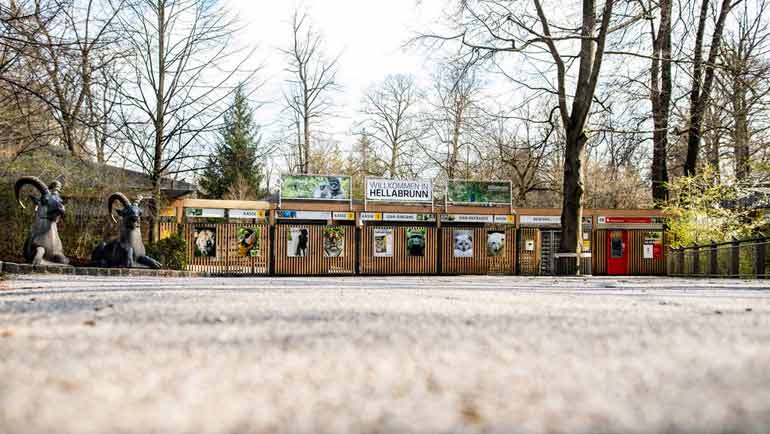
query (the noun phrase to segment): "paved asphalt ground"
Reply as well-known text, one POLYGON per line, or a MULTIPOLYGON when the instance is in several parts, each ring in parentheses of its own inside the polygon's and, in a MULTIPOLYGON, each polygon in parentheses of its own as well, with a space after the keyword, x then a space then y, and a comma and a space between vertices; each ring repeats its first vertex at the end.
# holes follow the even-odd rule
POLYGON ((770 432, 770 282, 729 280, 481 277, 379 278, 244 278, 190 279, 69 277, 37 274, 0 282, 0 433, 267 433, 546 432, 770 432))

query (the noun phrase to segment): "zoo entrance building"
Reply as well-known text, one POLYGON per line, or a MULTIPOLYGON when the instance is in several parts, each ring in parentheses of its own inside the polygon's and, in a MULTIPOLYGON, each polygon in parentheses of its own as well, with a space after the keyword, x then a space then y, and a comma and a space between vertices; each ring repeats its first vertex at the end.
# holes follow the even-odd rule
MULTIPOLYGON (((578 254, 557 254, 561 234, 560 209, 514 208, 511 203, 511 184, 507 181, 448 181, 440 200, 435 200, 433 186, 429 181, 365 178, 364 201, 352 201, 350 177, 333 175, 283 175, 277 201, 240 201, 180 199, 164 210, 160 230, 161 238, 179 231, 188 242, 188 270, 219 275, 377 275, 492 274, 553 275, 566 273, 565 267, 575 267, 578 254)), ((666 271, 664 220, 660 210, 583 209, 580 263, 581 274, 608 275, 664 275, 666 271)))

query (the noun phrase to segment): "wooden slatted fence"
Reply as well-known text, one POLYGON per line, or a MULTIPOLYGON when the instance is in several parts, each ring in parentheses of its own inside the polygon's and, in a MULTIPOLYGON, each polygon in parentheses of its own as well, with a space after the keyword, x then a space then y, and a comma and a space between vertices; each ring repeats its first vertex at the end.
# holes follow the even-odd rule
POLYGON ((541 234, 539 229, 535 228, 520 228, 518 234, 518 273, 522 275, 536 275, 540 274, 541 263, 541 234), (533 242, 533 250, 527 250, 527 241, 533 242))
POLYGON ((355 226, 349 225, 332 226, 313 224, 277 224, 276 228, 275 251, 275 273, 279 275, 302 275, 355 274, 356 245, 355 238, 355 226), (334 254, 339 250, 324 244, 324 231, 328 228, 341 228, 344 232, 342 244, 344 247, 338 257, 328 256, 334 254), (296 251, 290 252, 289 248, 296 249, 296 245, 293 238, 301 229, 306 229, 308 238, 306 256, 289 256, 289 252, 296 255, 296 251))
POLYGON ((188 270, 223 275, 266 275, 269 271, 270 245, 269 238, 269 228, 268 224, 224 223, 217 224, 205 223, 190 223, 184 225, 183 233, 188 245, 188 270), (251 249, 245 246, 241 246, 240 236, 244 233, 241 229, 250 229, 259 242, 251 249))

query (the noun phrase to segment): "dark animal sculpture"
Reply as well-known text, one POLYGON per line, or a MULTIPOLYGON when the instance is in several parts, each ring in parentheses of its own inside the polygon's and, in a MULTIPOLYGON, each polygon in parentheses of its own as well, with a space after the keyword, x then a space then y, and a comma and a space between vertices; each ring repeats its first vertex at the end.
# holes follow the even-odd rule
POLYGON ((39 191, 39 197, 32 195, 28 196, 35 206, 35 217, 23 249, 23 254, 26 260, 34 265, 69 264, 69 259, 64 255, 61 241, 58 232, 57 223, 65 215, 65 207, 60 192, 62 185, 59 181, 54 181, 47 187, 39 178, 31 176, 24 176, 17 180, 14 191, 16 199, 21 207, 26 208, 19 196, 22 188, 26 185, 31 185, 39 191))
POLYGON ((124 194, 117 192, 110 195, 107 202, 108 212, 114 223, 118 223, 113 214, 113 205, 117 200, 124 206, 116 211, 121 218, 120 233, 118 238, 110 241, 103 241, 94 249, 91 259, 92 265, 102 267, 143 268, 161 269, 161 265, 158 261, 146 255, 140 229, 140 219, 143 211, 139 206, 140 199, 132 204, 124 194))

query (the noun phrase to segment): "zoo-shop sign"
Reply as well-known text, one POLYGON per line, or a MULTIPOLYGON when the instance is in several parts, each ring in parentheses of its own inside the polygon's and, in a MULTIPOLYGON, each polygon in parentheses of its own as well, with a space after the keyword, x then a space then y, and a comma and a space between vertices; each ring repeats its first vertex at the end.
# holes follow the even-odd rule
POLYGON ((423 221, 427 222, 431 222, 435 221, 435 215, 428 213, 386 213, 362 212, 360 215, 360 221, 412 221, 419 222, 423 221))
POLYGON ((433 198, 433 188, 432 183, 428 181, 410 180, 369 179, 368 179, 366 181, 366 196, 367 200, 376 201, 403 202, 432 202, 433 198))

